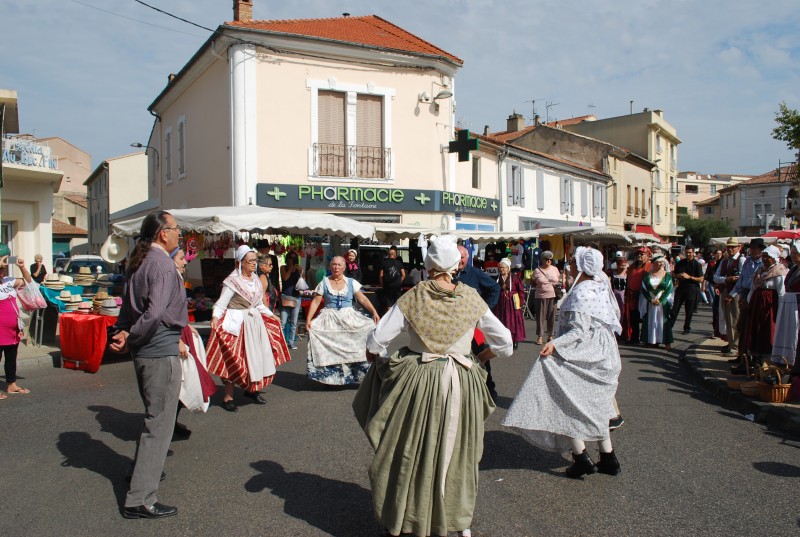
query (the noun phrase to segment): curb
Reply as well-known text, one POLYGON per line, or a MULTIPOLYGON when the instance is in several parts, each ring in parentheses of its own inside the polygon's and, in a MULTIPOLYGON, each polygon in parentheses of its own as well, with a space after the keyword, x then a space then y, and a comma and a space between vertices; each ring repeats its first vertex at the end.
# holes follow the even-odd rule
POLYGON ((761 401, 744 395, 739 391, 730 389, 725 381, 717 376, 719 373, 704 367, 696 351, 700 340, 699 338, 689 344, 687 348, 679 352, 679 360, 694 379, 696 384, 705 389, 729 408, 742 414, 747 419, 747 415, 752 415, 755 422, 767 425, 771 429, 775 429, 790 433, 800 434, 800 410, 761 401))
POLYGON ((48 354, 18 358, 17 365, 17 370, 20 371, 46 367, 57 368, 62 368, 61 355, 60 351, 56 351, 51 354, 48 354))

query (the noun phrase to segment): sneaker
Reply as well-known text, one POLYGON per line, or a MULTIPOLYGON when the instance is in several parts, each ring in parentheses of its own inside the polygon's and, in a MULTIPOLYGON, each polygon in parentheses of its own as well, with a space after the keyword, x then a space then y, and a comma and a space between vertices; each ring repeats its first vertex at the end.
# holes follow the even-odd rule
POLYGON ((610 420, 609 423, 609 430, 614 430, 618 428, 623 424, 624 424, 624 420, 621 415, 618 415, 610 420))
POLYGON ((292 350, 296 350, 299 348, 295 345, 297 344, 292 344, 288 347, 292 350))

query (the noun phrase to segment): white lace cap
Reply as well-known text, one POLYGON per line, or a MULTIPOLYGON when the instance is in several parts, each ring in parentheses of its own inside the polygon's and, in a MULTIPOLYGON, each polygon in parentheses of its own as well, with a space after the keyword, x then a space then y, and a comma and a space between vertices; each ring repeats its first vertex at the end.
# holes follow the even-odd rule
POLYGON ((457 237, 453 235, 444 235, 432 238, 425 257, 425 267, 427 271, 446 272, 452 272, 457 269, 461 256, 457 246, 457 237))

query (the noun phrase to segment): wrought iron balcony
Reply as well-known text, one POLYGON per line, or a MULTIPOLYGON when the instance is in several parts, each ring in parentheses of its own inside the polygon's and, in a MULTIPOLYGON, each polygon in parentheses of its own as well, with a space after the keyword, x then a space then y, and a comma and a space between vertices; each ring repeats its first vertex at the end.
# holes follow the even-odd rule
POLYGON ((391 149, 380 147, 356 146, 318 143, 313 145, 313 160, 314 164, 313 175, 317 177, 345 177, 379 179, 388 179, 391 166, 391 149))
POLYGON ((629 205, 627 207, 627 215, 633 215, 633 207, 629 205))

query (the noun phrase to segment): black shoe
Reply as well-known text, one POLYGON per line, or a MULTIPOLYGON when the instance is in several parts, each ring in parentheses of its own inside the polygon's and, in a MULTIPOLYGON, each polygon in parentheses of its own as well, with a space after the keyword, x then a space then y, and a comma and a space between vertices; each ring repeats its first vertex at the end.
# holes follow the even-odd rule
POLYGON ((251 399, 255 404, 262 405, 266 404, 267 402, 261 395, 260 393, 256 392, 244 392, 243 394, 247 397, 251 399))
POLYGON ((599 473, 615 476, 621 472, 621 468, 618 460, 613 450, 609 453, 600 452, 600 459, 596 466, 599 473))
POLYGON ((518 342, 513 342, 513 350, 517 350, 518 348, 518 342))
POLYGON ((624 424, 624 420, 621 415, 618 415, 610 420, 609 423, 609 430, 614 430, 618 428, 623 424, 624 424))
POLYGON ((238 406, 232 401, 234 400, 230 400, 226 401, 223 401, 222 406, 226 411, 233 412, 237 412, 238 410, 238 406))
MULTIPOLYGON (((128 474, 125 478, 126 482, 130 483, 132 479, 132 474, 128 474)), ((162 471, 160 479, 160 481, 163 481, 166 477, 166 473, 162 471)))
POLYGON ((150 506, 124 507, 123 512, 123 516, 130 519, 147 518, 160 518, 172 516, 177 514, 177 508, 175 507, 164 505, 157 502, 150 506))
POLYGON ((731 352, 731 348, 730 345, 727 345, 721 349, 721 353, 724 354, 729 353, 731 352))
POLYGON ((577 455, 573 454, 574 464, 566 470, 566 476, 574 479, 582 477, 583 475, 594 474, 599 470, 585 450, 581 454, 577 455))
POLYGON ((734 366, 730 368, 732 374, 735 375, 746 375, 747 373, 747 369, 743 366, 734 366))
POLYGON ((494 389, 490 389, 489 392, 493 402, 496 403, 499 396, 497 391, 494 389))
POLYGON ((168 448, 167 454, 168 458, 169 456, 173 456, 174 454, 173 450, 169 449, 168 448))
POLYGON ((737 364, 741 362, 740 358, 738 357, 735 358, 727 360, 728 363, 733 364, 737 364))
POLYGON ((184 425, 176 422, 174 429, 173 436, 173 440, 188 439, 191 435, 192 431, 190 430, 184 425))
POLYGON ((687 335, 690 334, 690 329, 686 328, 684 328, 682 333, 683 335, 687 335))

